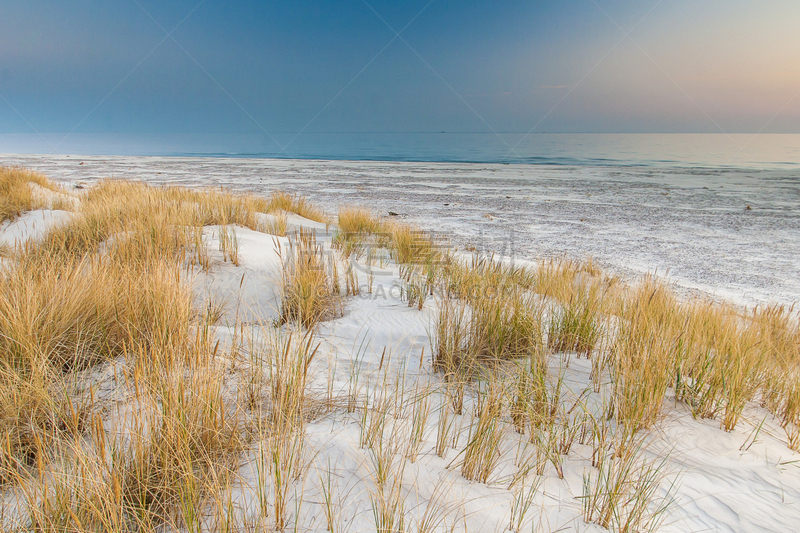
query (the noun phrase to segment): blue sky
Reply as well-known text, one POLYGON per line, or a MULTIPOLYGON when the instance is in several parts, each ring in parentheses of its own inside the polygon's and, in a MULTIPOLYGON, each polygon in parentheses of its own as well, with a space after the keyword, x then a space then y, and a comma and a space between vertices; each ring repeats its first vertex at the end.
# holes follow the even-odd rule
POLYGON ((594 132, 800 132, 800 3, 795 0, 625 0, 506 1, 436 0, 405 1, 369 0, 254 2, 124 0, 110 1, 83 0, 37 1, 5 0, 0 6, 0 133, 59 132, 98 133, 203 133, 443 131, 594 132))

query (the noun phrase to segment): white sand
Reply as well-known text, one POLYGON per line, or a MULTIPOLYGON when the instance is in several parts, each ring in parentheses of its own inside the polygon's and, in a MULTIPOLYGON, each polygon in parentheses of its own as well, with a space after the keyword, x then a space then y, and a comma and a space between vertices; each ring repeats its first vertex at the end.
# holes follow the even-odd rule
MULTIPOLYGON (((789 451, 783 431, 765 410, 750 404, 736 430, 726 434, 715 420, 694 420, 686 407, 665 399, 665 419, 647 434, 646 457, 666 459, 665 470, 678 487, 661 531, 675 532, 700 531, 796 531, 800 522, 800 455, 789 451), (763 428, 756 434, 753 430, 763 422, 763 428)), ((312 365, 312 390, 323 393, 331 382, 336 393, 346 391, 352 370, 359 370, 363 396, 371 396, 383 376, 405 375, 404 389, 411 394, 417 383, 436 382, 439 378, 431 373, 429 330, 437 307, 429 298, 421 312, 411 308, 397 297, 401 283, 396 265, 388 265, 374 281, 373 293, 347 300, 345 316, 320 325, 317 336, 322 349, 312 365)), ((410 517, 420 517, 437 486, 441 492, 440 509, 457 509, 443 518, 445 526, 455 521, 473 531, 504 531, 508 523, 513 493, 507 489, 517 449, 526 439, 507 427, 501 461, 487 484, 468 482, 459 474, 457 451, 451 448, 443 459, 434 454, 439 394, 433 396, 433 411, 419 459, 405 470, 406 504, 410 517)), ((250 324, 255 332, 268 325, 278 312, 281 256, 289 241, 236 227, 240 266, 223 261, 218 245, 220 227, 207 227, 205 233, 214 264, 209 274, 197 273, 193 285, 198 300, 209 298, 226 303, 226 318, 216 328, 221 339, 231 339, 236 318, 250 324)), ((372 486, 369 454, 359 446, 359 415, 337 412, 312 422, 307 429, 316 467, 335 466, 335 482, 343 504, 342 521, 350 532, 375 531, 367 488, 372 486)), ((524 530, 541 531, 603 531, 601 527, 584 524, 581 515, 582 476, 592 471, 589 447, 576 444, 564 462, 564 480, 548 464, 524 530)), ((432 218, 432 205, 414 212, 416 220, 473 231, 483 204, 471 195, 485 195, 494 182, 487 176, 504 169, 483 169, 483 186, 474 180, 456 187, 464 206, 456 217, 432 218)), ((70 217, 64 212, 36 211, 0 228, 0 243, 40 237, 46 229, 70 217)), ((324 527, 315 469, 310 469, 300 514, 300 530, 322 531, 324 527)), ((324 170, 331 173, 331 164, 281 162, 273 164, 283 173, 297 172, 300 178, 269 177, 269 186, 312 185, 324 170)), ((662 243, 669 235, 691 250, 687 228, 704 232, 712 242, 724 242, 731 230, 706 226, 698 216, 682 219, 685 226, 665 227, 656 234, 662 243)), ((560 356, 552 362, 553 373, 563 372, 573 398, 589 387, 589 361, 572 358, 569 368, 560 368, 560 356)), ((537 238, 549 242, 568 242, 583 232, 573 231, 565 237, 546 237, 559 225, 553 220, 566 216, 566 208, 535 220, 537 238)), ((234 496, 244 509, 255 509, 256 468, 251 460, 240 469, 247 486, 234 496)), ((402 211, 410 207, 417 197, 387 199, 374 192, 362 198, 353 184, 336 184, 354 200, 371 199, 402 211)), ((606 229, 605 245, 648 233, 642 222, 631 219, 626 226, 606 229)), ((405 176, 416 168, 361 164, 358 171, 389 183, 395 178, 379 176, 380 170, 405 176)), ((783 229, 772 228, 762 240, 778 254, 788 244, 775 237, 783 232, 785 241, 794 221, 785 222, 783 229)), ((292 228, 307 227, 317 230, 319 241, 328 245, 331 239, 323 225, 292 216, 292 228)), ((190 167, 163 182, 197 185, 197 178, 190 167)), ((763 290, 751 283, 746 291, 739 286, 718 287, 741 299, 763 290)), ((563 201, 557 191, 550 191, 554 203, 565 202, 574 209, 581 193, 575 191, 563 201)), ((253 188, 260 178, 241 171, 240 182, 244 188, 253 188)), ((776 281, 794 297, 798 280, 786 278, 776 281)), ((624 261, 645 265, 651 249, 624 261)), ((709 277, 710 283, 739 270, 732 267, 709 277)), ((759 250, 755 243, 739 255, 740 261, 759 250)), ((509 191, 508 176, 498 181, 499 192, 509 191)), ((332 197, 317 184, 312 187, 319 198, 332 197)), ((627 259, 628 246, 608 252, 627 259)), ((663 210, 663 206, 639 207, 638 213, 663 210)), ((456 420, 467 431, 469 414, 456 420)), ((680 257, 686 251, 674 250, 663 257, 680 257)), ((719 256, 697 259, 717 264, 719 256)), ((131 158, 126 164, 142 164, 143 158, 131 158)), ((466 444, 467 434, 460 435, 459 450, 466 444)), ((776 275, 788 272, 782 267, 769 271, 776 275)), ((367 272, 359 273, 359 282, 366 284, 367 272)), ((600 403, 593 392, 586 403, 600 403)), ((796 249, 786 261, 797 261, 796 249)), ((746 239, 757 238, 751 228, 746 239)), ((708 243, 700 248, 711 253, 708 243)), ((598 181, 593 177, 578 183, 598 181)), ((332 188, 336 179, 325 182, 332 188)), ((697 280, 697 287, 709 288, 697 280)))
POLYGON ((26 212, 16 219, 12 221, 5 221, 0 224, 0 244, 12 247, 23 245, 28 239, 39 239, 51 228, 61 224, 72 216, 72 212, 57 210, 46 210, 42 209, 26 212))
MULTIPOLYGON (((765 410, 750 404, 736 430, 727 433, 720 429, 719 420, 694 420, 687 407, 665 399, 664 420, 648 433, 645 456, 652 459, 668 457, 664 469, 671 474, 668 479, 677 483, 676 498, 661 530, 671 532, 704 531, 793 531, 800 522, 800 455, 788 450, 784 432, 765 410), (740 450, 755 435, 754 428, 764 422, 750 449, 740 450)), ((430 373, 430 340, 428 334, 436 304, 430 299, 421 312, 408 307, 391 287, 402 284, 395 268, 388 268, 393 274, 376 278, 373 294, 348 299, 346 316, 320 325, 318 333, 324 356, 315 360, 313 389, 326 390, 328 373, 334 368, 336 388, 346 390, 351 365, 356 365, 374 388, 383 375, 378 369, 382 357, 392 365, 392 372, 405 371, 407 391, 413 390, 414 382, 439 379, 430 373), (378 293, 379 284, 384 290, 385 298, 378 293), (419 365, 424 350, 423 365, 419 365)), ((420 459, 407 468, 404 479, 409 492, 407 506, 416 509, 412 516, 421 514, 433 490, 440 482, 447 490, 440 504, 443 508, 451 504, 467 510, 466 523, 469 531, 503 531, 508 522, 512 492, 506 489, 508 477, 513 474, 516 443, 527 441, 508 427, 502 461, 487 485, 465 481, 456 466, 448 468, 458 455, 452 448, 443 460, 434 454, 437 416, 434 411, 420 459)), ((352 521, 351 531, 374 531, 369 497, 362 487, 370 485, 371 468, 366 450, 359 448, 359 416, 338 413, 309 424, 309 438, 319 453, 314 463, 323 469, 329 461, 337 467, 337 482, 342 492, 355 487, 346 500, 345 521, 352 521)), ((591 471, 591 448, 576 444, 564 464, 565 479, 559 479, 549 465, 530 517, 544 531, 602 531, 601 527, 585 525, 580 517, 583 473, 591 471)), ((566 403, 571 404, 577 394, 590 387, 588 360, 572 358, 569 367, 560 369, 574 394, 566 403)), ((259 262, 271 237, 241 241, 240 255, 243 264, 259 262)), ((309 503, 304 525, 316 531, 321 529, 319 508, 309 503), (316 514, 317 523, 309 521, 316 514)), ((307 501, 318 499, 314 482, 309 482, 307 501)), ((255 483, 254 466, 245 467, 243 472, 255 483)), ((253 494, 242 494, 242 502, 254 505, 253 494)), ((556 357, 552 371, 557 375, 560 357, 556 357)), ((591 394, 586 403, 599 402, 597 395, 591 394)), ((460 448, 466 444, 467 433, 460 437, 460 448)), ((458 420, 467 427, 470 414, 458 420)), ((438 394, 432 403, 438 409, 438 394)))

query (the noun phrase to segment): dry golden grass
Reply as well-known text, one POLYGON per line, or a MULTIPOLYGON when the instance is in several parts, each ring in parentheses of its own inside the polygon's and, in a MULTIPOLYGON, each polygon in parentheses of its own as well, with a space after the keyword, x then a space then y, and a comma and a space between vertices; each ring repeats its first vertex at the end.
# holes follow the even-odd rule
POLYGON ((64 263, 56 259, 39 260, 43 257, 38 255, 35 260, 24 258, 16 268, 9 268, 0 274, 0 347, 4 354, 3 363, 17 371, 26 372, 43 365, 65 372, 85 369, 99 362, 115 358, 134 346, 168 347, 177 340, 185 343, 187 339, 176 337, 187 330, 192 314, 190 293, 180 281, 176 266, 159 263, 151 264, 140 270, 129 270, 114 261, 88 258, 74 263, 64 263))
POLYGON ((800 367, 798 321, 789 308, 769 307, 746 315, 726 305, 703 301, 679 302, 669 287, 650 277, 630 288, 611 276, 607 276, 592 264, 562 260, 544 261, 534 270, 506 268, 500 265, 446 263, 440 270, 443 288, 433 345, 436 364, 448 375, 460 367, 460 379, 475 373, 482 357, 513 358, 535 352, 541 310, 527 314, 513 311, 541 309, 541 303, 530 299, 527 290, 540 294, 555 307, 548 326, 548 348, 557 353, 573 352, 592 357, 592 377, 596 393, 607 383, 612 393, 607 410, 631 436, 639 429, 652 427, 659 419, 668 388, 673 388, 678 399, 686 403, 698 418, 718 418, 722 428, 729 431, 735 428, 747 403, 759 400, 782 420, 792 447, 800 447, 800 403, 796 385, 800 367))
POLYGON ((575 352, 589 358, 603 335, 603 323, 602 310, 604 294, 598 283, 590 283, 574 289, 565 303, 554 311, 548 327, 548 347, 555 352, 575 352))
POLYGON ((19 168, 0 167, 0 222, 14 219, 24 212, 46 206, 35 196, 31 186, 33 184, 49 189, 55 190, 57 187, 49 180, 40 174, 19 168))
POLYGON ((36 251, 46 256, 56 255, 64 259, 80 257, 97 252, 101 244, 111 239, 130 241, 129 251, 154 257, 172 258, 192 253, 198 246, 195 229, 211 225, 240 225, 254 230, 258 228, 258 221, 250 198, 209 191, 192 191, 178 188, 164 189, 149 187, 143 184, 123 181, 104 181, 88 191, 81 205, 78 217, 50 232, 41 243, 36 246, 36 251))
POLYGON ((620 456, 612 450, 605 449, 598 460, 596 472, 584 474, 582 502, 584 522, 597 524, 611 531, 623 533, 631 533, 643 531, 656 531, 666 517, 666 512, 672 501, 673 486, 662 493, 666 476, 665 467, 665 460, 645 460, 641 458, 641 442, 637 442, 635 452, 620 456))
POLYGON ((355 207, 345 207, 339 210, 337 232, 332 243, 346 258, 354 253, 358 256, 362 255, 365 248, 389 248, 392 257, 398 264, 424 266, 429 269, 442 260, 443 256, 439 244, 435 242, 431 235, 409 224, 378 218, 365 208, 355 207))
POLYGON ((261 348, 262 356, 267 362, 269 389, 272 410, 267 421, 274 432, 284 434, 301 431, 305 424, 307 415, 306 410, 307 406, 305 395, 309 378, 308 371, 319 347, 315 342, 313 332, 307 332, 301 337, 296 337, 290 334, 285 338, 271 338, 269 343, 261 348))
MULTIPOLYGON (((313 413, 335 407, 309 395, 310 366, 317 353, 313 325, 343 311, 336 265, 306 231, 299 234, 286 254, 280 323, 294 322, 308 329, 303 337, 268 328, 248 340, 241 324, 233 328, 234 341, 221 347, 202 302, 196 309, 185 277, 194 263, 210 268, 202 227, 212 225, 225 230, 224 257, 236 263, 236 243, 229 233, 234 224, 260 230, 258 212, 294 212, 309 218, 324 217, 304 200, 278 193, 268 200, 219 192, 153 188, 137 183, 107 181, 86 192, 73 220, 23 249, 9 252, 0 272, 0 483, 23 508, 11 531, 230 531, 301 528, 297 513, 312 455, 306 442, 306 423, 313 413), (242 460, 255 461, 257 513, 252 523, 242 520, 230 494, 242 486, 236 470, 242 460), (98 397, 99 375, 117 387, 113 401, 98 397), (126 416, 112 417, 117 404, 129 409, 126 416)), ((443 371, 443 380, 409 390, 401 377, 392 381, 382 359, 383 381, 358 376, 358 354, 351 365, 347 409, 361 412, 361 442, 370 480, 361 489, 371 503, 376 530, 389 531, 408 525, 404 468, 421 454, 429 418, 437 428, 435 452, 443 458, 453 449, 464 478, 491 483, 516 429, 515 471, 502 481, 513 491, 509 527, 521 530, 535 491, 528 474, 541 475, 549 464, 560 478, 571 463, 563 461, 576 441, 592 447, 594 471, 584 479, 584 519, 620 531, 651 529, 662 517, 662 463, 642 462, 636 431, 657 424, 668 387, 699 417, 717 417, 726 431, 735 428, 747 403, 760 400, 785 426, 790 447, 800 448, 800 330, 792 309, 773 307, 746 313, 709 302, 680 302, 665 285, 649 278, 629 289, 589 262, 550 261, 530 270, 502 265, 490 259, 459 262, 412 227, 381 221, 364 210, 346 209, 339 212, 339 243, 367 243, 389 248, 419 306, 435 295, 439 311, 431 332, 435 367, 443 371), (542 320, 545 307, 554 310, 547 334, 550 351, 590 355, 596 384, 609 400, 600 413, 591 413, 549 369, 542 320), (435 396, 444 404, 437 417, 431 407, 435 396)), ((328 525, 337 523, 331 473, 321 495, 328 525)), ((354 271, 349 273, 347 293, 358 294, 354 271)))
POLYGON ((159 375, 158 357, 177 359, 174 363, 186 364, 192 350, 190 328, 194 315, 189 290, 180 280, 178 265, 155 259, 121 263, 119 259, 132 257, 127 248, 142 245, 122 239, 107 257, 85 255, 66 262, 58 255, 46 255, 35 245, 31 245, 0 273, 0 347, 2 359, 4 413, 15 413, 0 420, 0 436, 5 444, 2 455, 2 479, 7 482, 22 477, 56 445, 67 436, 74 440, 83 429, 85 405, 70 400, 72 387, 67 378, 100 363, 135 353, 143 354, 132 364, 149 369, 152 375, 159 375))
POLYGON ((386 224, 385 231, 389 234, 393 257, 398 264, 405 264, 429 265, 439 261, 439 251, 437 245, 429 234, 410 225, 394 222, 386 224))
POLYGON ((344 237, 349 236, 361 236, 371 234, 377 234, 382 232, 384 225, 382 221, 375 216, 368 209, 359 207, 346 207, 340 209, 338 215, 338 231, 342 233, 344 237))
POLYGON ((0 436, 4 440, 0 452, 0 487, 19 481, 28 470, 44 463, 53 446, 64 440, 79 437, 85 421, 81 407, 70 404, 67 394, 69 389, 61 376, 47 368, 38 368, 31 372, 21 373, 5 365, 0 372, 0 436))
POLYGON ((768 409, 778 417, 782 426, 786 430, 789 447, 796 451, 800 451, 800 322, 793 309, 780 306, 772 306, 755 310, 750 318, 758 331, 762 349, 766 354, 767 361, 764 367, 764 383, 761 395, 762 405, 768 409))
MULTIPOLYGON (((232 409, 223 391, 228 375, 215 364, 219 346, 198 309, 193 308, 191 291, 182 274, 194 258, 208 257, 201 235, 203 226, 237 224, 255 228, 254 199, 215 192, 197 192, 180 189, 157 189, 130 182, 104 182, 87 192, 75 218, 11 255, 0 271, 0 399, 0 484, 17 486, 23 519, 19 529, 42 531, 154 531, 164 526, 195 531, 209 526, 209 501, 220 509, 218 521, 234 508, 219 496, 234 480, 234 470, 253 432, 249 421, 261 411, 243 417, 238 406, 232 409), (123 367, 115 377, 137 407, 125 422, 132 432, 120 438, 108 434, 98 414, 109 406, 97 404, 89 375, 106 363, 123 367)), ((227 243, 225 254, 235 262, 235 243, 227 243)), ((20 203, 21 211, 33 205, 20 203)))
POLYGON ((280 316, 277 322, 281 324, 293 322, 311 329, 317 322, 341 316, 343 304, 338 289, 338 281, 332 259, 327 257, 310 232, 301 231, 293 241, 287 255, 284 259, 283 282, 280 316))
POLYGON ((391 237, 387 234, 385 222, 372 214, 368 209, 359 207, 344 207, 339 209, 337 227, 333 239, 332 244, 344 257, 349 258, 354 254, 358 257, 364 254, 365 249, 371 249, 388 245, 391 237))
POLYGON ((306 198, 280 191, 275 191, 266 202, 257 204, 256 210, 271 213, 283 211, 293 213, 313 221, 327 223, 329 222, 327 215, 318 207, 309 202, 306 198))
POLYGON ((271 214, 274 218, 267 222, 259 225, 258 230, 262 232, 277 236, 287 236, 288 220, 286 213, 282 211, 276 211, 271 214))
POLYGON ((632 432, 652 426, 659 418, 667 388, 673 384, 680 318, 676 300, 663 285, 652 279, 646 279, 624 303, 624 308, 619 312, 622 318, 617 338, 606 363, 611 373, 613 397, 612 408, 617 420, 632 432))
POLYGON ((495 380, 491 380, 483 393, 479 394, 475 417, 476 421, 470 428, 471 432, 468 443, 465 448, 461 468, 462 475, 468 480, 487 483, 490 476, 496 467, 500 457, 499 447, 502 440, 504 428, 504 419, 502 415, 503 401, 503 385, 495 380))
MULTIPOLYGON (((159 366, 162 381, 157 388, 142 390, 137 395, 139 408, 131 421, 133 431, 130 438, 119 438, 107 432, 97 417, 86 431, 92 446, 87 446, 77 441, 47 454, 55 460, 49 467, 42 460, 25 478, 20 478, 20 488, 32 528, 38 531, 156 531, 164 525, 196 531, 201 522, 207 499, 232 478, 237 459, 247 442, 249 431, 239 426, 240 418, 233 413, 227 413, 220 387, 222 376, 211 368, 203 366, 187 371, 183 365, 159 366)), ((164 356, 156 360, 167 361, 175 358, 164 356)))
POLYGON ((715 418, 721 414, 723 428, 729 431, 735 427, 747 402, 755 399, 756 395, 765 385, 765 369, 774 364, 770 359, 754 323, 743 318, 736 310, 724 305, 717 305, 707 302, 695 302, 687 306, 672 303, 662 306, 663 312, 671 312, 673 319, 671 337, 673 356, 669 364, 675 368, 675 375, 671 384, 676 390, 676 396, 688 404, 696 417, 715 418))
POLYGON ((333 239, 332 244, 344 257, 348 258, 352 255, 361 256, 365 246, 378 246, 382 245, 381 239, 384 228, 383 222, 366 209, 357 207, 344 207, 339 209, 337 227, 333 239))
POLYGON ((448 373, 474 372, 479 361, 495 361, 526 357, 542 351, 541 306, 536 297, 516 282, 517 271, 486 260, 475 261, 469 266, 454 260, 445 266, 433 349, 435 365, 448 373))

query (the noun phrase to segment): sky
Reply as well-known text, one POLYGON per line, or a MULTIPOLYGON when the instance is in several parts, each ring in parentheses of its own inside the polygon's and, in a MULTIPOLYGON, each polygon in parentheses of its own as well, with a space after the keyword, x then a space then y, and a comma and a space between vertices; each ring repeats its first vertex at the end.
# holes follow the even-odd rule
POLYGON ((0 133, 218 133, 280 135, 320 132, 517 132, 800 133, 800 3, 796 0, 572 0, 550 1, 398 0, 276 1, 160 0, 4 0, 0 5, 0 133))

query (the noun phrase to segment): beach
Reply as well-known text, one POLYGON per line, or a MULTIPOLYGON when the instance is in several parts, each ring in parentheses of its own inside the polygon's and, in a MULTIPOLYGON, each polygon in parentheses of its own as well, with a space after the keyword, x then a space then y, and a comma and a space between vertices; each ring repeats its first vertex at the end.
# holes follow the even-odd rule
POLYGON ((0 6, 0 533, 788 533, 800 528, 800 1, 544 2, 329 1, 289 2, 25 1, 0 6))
MULTIPOLYGON (((35 206, 0 225, 4 256, 0 315, 10 351, 20 327, 35 328, 22 350, 25 371, 7 368, 8 409, 25 414, 39 400, 22 393, 35 376, 93 420, 49 435, 51 464, 38 455, 39 469, 3 459, 4 505, 4 526, 16 532, 30 516, 51 525, 64 505, 88 524, 141 512, 132 528, 182 531, 197 512, 198 529, 266 527, 282 530, 559 531, 788 531, 798 520, 797 422, 790 403, 797 323, 787 305, 796 298, 796 180, 769 173, 455 164, 243 160, 133 157, 2 156, 3 164, 32 168, 56 180, 29 184, 35 206), (127 477, 164 500, 107 499, 108 487, 127 477), (162 456, 152 486, 131 467, 162 456), (74 361, 49 370, 36 363, 39 343, 54 361, 74 361), (94 337, 108 333, 128 340, 116 347, 94 337), (49 499, 47 475, 67 499, 49 499), (195 473, 170 478, 173 467, 195 473)), ((68 407, 52 399, 56 419, 68 407)))
POLYGON ((652 166, 594 166, 293 160, 112 156, 4 155, 0 161, 37 170, 67 184, 94 183, 108 177, 139 180, 155 185, 214 187, 258 193, 282 188, 307 197, 334 212, 341 205, 367 205, 382 215, 393 212, 450 241, 456 248, 489 252, 524 261, 563 256, 594 260, 601 266, 629 279, 654 271, 673 282, 685 295, 708 294, 745 306, 775 303, 790 305, 800 300, 800 246, 800 171, 790 169, 652 166))

